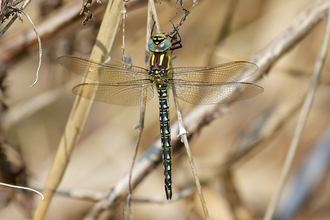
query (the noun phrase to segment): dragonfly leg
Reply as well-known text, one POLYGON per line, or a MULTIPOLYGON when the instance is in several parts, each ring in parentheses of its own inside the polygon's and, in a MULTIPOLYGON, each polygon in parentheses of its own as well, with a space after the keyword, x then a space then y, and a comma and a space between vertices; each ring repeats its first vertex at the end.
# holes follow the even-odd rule
POLYGON ((178 30, 175 26, 172 21, 170 21, 172 24, 175 31, 175 34, 172 36, 168 36, 171 38, 171 42, 172 46, 171 46, 170 50, 172 50, 172 51, 177 49, 182 48, 181 39, 181 37, 178 30))

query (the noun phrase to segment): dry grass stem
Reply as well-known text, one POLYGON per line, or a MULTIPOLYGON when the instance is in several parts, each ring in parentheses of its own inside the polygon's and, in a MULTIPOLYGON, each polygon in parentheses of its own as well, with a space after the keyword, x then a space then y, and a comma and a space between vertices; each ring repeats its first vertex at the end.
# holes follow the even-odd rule
MULTIPOLYGON (((77 96, 70 115, 58 148, 49 176, 46 183, 45 189, 43 193, 45 197, 45 201, 44 201, 38 205, 34 218, 35 220, 43 219, 56 189, 61 181, 67 166, 72 151, 77 142, 85 123, 92 101, 77 96)), ((111 48, 115 38, 120 21, 123 4, 121 0, 115 0, 113 1, 109 1, 97 38, 96 43, 91 54, 90 59, 102 62, 105 58, 105 55, 109 52, 102 49, 105 48, 111 48)))
POLYGON ((180 110, 179 104, 174 86, 172 89, 175 106, 177 113, 179 128, 179 133, 178 135, 181 139, 181 143, 182 141, 184 145, 186 150, 190 166, 191 171, 194 179, 197 190, 200 200, 202 206, 205 219, 210 219, 207 207, 200 182, 198 178, 198 177, 195 165, 193 159, 188 140, 187 136, 187 132, 185 128, 180 110))
MULTIPOLYGON (((132 188, 132 183, 131 185, 133 169, 135 164, 135 163, 138 151, 138 149, 142 135, 144 127, 144 123, 146 106, 146 93, 143 89, 141 96, 142 95, 140 110, 140 119, 138 125, 135 127, 139 129, 137 140, 136 143, 134 150, 133 158, 131 166, 129 173, 128 192, 128 193, 125 204, 124 205, 124 214, 125 218, 133 219, 133 213, 131 204, 132 188), (130 211, 128 217, 127 215, 126 208, 128 207, 130 211)), ((151 0, 149 1, 148 2, 148 10, 147 25, 146 42, 145 63, 145 67, 148 68, 148 62, 150 54, 148 48, 148 42, 149 44, 151 30, 154 22, 156 22, 156 28, 158 31, 160 30, 158 22, 158 18, 154 3, 155 2, 151 0)))

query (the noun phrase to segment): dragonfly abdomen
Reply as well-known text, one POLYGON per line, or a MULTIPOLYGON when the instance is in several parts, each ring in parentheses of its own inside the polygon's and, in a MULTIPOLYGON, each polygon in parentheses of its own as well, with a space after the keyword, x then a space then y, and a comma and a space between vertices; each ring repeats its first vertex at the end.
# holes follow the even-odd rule
POLYGON ((157 86, 157 90, 159 98, 160 120, 160 128, 161 138, 162 154, 164 174, 165 188, 167 199, 171 199, 172 195, 172 186, 171 173, 172 169, 171 164, 172 166, 171 159, 171 146, 170 127, 169 104, 168 92, 169 90, 168 85, 164 84, 159 84, 155 86, 157 86))

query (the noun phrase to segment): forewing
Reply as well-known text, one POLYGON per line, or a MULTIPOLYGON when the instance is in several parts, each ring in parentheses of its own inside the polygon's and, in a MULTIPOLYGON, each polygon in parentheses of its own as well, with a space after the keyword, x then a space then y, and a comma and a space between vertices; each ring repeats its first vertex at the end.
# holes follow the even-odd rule
POLYGON ((174 68, 170 70, 172 75, 173 83, 178 83, 184 81, 191 82, 214 83, 220 83, 233 82, 238 81, 247 77, 253 74, 258 70, 258 66, 253 63, 245 61, 235 61, 214 66, 206 67, 192 67, 174 68))
POLYGON ((56 59, 60 64, 68 70, 77 74, 98 82, 113 84, 120 83, 133 80, 138 80, 145 79, 149 78, 148 70, 142 68, 129 65, 121 62, 111 61, 105 64, 96 61, 88 60, 81 58, 73 56, 63 56, 56 59))
POLYGON ((239 82, 235 82, 231 83, 211 84, 192 84, 194 83, 186 84, 184 83, 172 85, 176 91, 178 98, 184 101, 189 103, 198 105, 215 104, 232 102, 251 98, 263 92, 263 88, 257 85, 249 83, 239 82))
POLYGON ((77 95, 87 99, 108 103, 116 105, 132 106, 137 105, 141 105, 142 93, 144 90, 146 97, 146 101, 151 100, 154 95, 152 84, 120 84, 112 85, 114 84, 92 83, 85 83, 77 85, 73 88, 72 92, 77 95))

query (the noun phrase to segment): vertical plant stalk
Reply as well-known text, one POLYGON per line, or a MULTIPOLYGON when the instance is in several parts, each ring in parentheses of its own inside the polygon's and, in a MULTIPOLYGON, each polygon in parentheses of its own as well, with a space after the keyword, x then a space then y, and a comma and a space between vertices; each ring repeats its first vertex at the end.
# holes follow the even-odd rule
POLYGON ((266 220, 270 220, 272 219, 276 209, 285 184, 288 178, 289 174, 297 148, 301 134, 306 123, 307 118, 309 114, 311 108, 321 72, 323 68, 329 45, 330 31, 330 7, 328 7, 328 18, 323 40, 319 56, 315 63, 314 72, 312 77, 310 86, 303 105, 301 113, 298 120, 298 123, 295 130, 284 165, 282 171, 280 178, 279 183, 275 192, 268 207, 265 215, 263 219, 266 220))
POLYGON ((190 166, 194 179, 195 183, 200 199, 204 214, 205 219, 209 220, 210 219, 206 203, 202 191, 200 182, 198 178, 196 169, 190 149, 189 143, 187 137, 187 132, 184 125, 181 113, 179 107, 179 105, 175 89, 176 88, 172 87, 173 95, 175 106, 177 113, 179 128, 179 135, 181 138, 181 142, 183 142, 187 153, 190 166))
MULTIPOLYGON (((77 142, 82 131, 92 103, 91 100, 84 99, 79 96, 77 96, 74 103, 63 134, 58 147, 51 170, 48 177, 43 194, 45 196, 45 200, 39 203, 33 219, 38 220, 44 219, 46 213, 54 193, 61 181, 69 161, 73 149, 77 142)), ((110 0, 108 4, 97 38, 91 54, 90 59, 102 62, 105 58, 105 55, 109 53, 105 48, 111 48, 115 38, 120 21, 123 4, 122 0, 110 0)))
MULTIPOLYGON (((129 174, 128 189, 128 193, 125 204, 124 205, 124 211, 123 209, 125 219, 133 219, 133 213, 131 203, 132 190, 132 186, 131 182, 132 180, 133 170, 137 155, 139 145, 142 135, 144 127, 144 123, 146 106, 146 94, 144 90, 143 90, 141 95, 142 95, 140 110, 140 119, 138 125, 135 127, 139 129, 139 130, 137 139, 134 151, 133 158, 129 174), (127 206, 129 209, 129 215, 127 215, 127 206)), ((154 2, 153 0, 149 0, 148 3, 147 27, 146 39, 145 64, 145 68, 148 68, 149 64, 148 65, 150 53, 148 48, 148 44, 150 39, 151 31, 153 24, 153 22, 156 22, 156 26, 158 34, 160 32, 157 15, 155 8, 154 2)))

